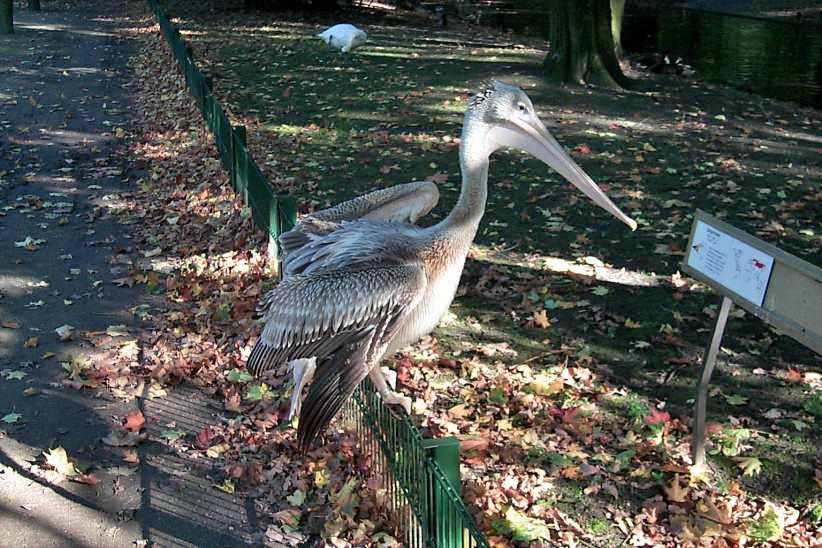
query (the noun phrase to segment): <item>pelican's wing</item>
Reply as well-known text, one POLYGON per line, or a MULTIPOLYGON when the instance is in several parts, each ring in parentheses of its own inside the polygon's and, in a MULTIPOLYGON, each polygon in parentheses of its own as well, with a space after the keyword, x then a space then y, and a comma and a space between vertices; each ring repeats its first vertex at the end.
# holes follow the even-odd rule
POLYGON ((299 430, 300 445, 305 451, 323 430, 382 354, 406 316, 416 306, 424 291, 428 279, 420 266, 402 263, 386 264, 372 263, 356 267, 296 275, 285 279, 267 294, 263 301, 265 327, 247 362, 248 371, 256 375, 297 358, 316 357, 317 367, 314 380, 302 408, 299 430))
POLYGON ((334 207, 312 213, 308 217, 316 220, 336 222, 364 219, 375 219, 402 222, 414 223, 436 206, 439 198, 439 192, 435 183, 426 181, 403 184, 383 189, 377 190, 339 204, 334 207))
POLYGON ((279 237, 287 261, 289 255, 316 237, 326 235, 338 229, 342 222, 363 219, 382 220, 412 224, 436 207, 439 197, 439 192, 435 183, 425 181, 399 185, 371 192, 327 209, 318 211, 303 217, 295 227, 279 237))
MULTIPOLYGON (((358 268, 365 264, 384 264, 397 261, 397 256, 403 256, 414 244, 421 229, 411 225, 379 220, 358 220, 336 224, 337 228, 324 233, 316 232, 308 234, 308 241, 299 247, 291 250, 284 258, 282 272, 285 279, 295 275, 344 268, 358 268)), ((326 223, 319 221, 310 221, 310 223, 326 223)))

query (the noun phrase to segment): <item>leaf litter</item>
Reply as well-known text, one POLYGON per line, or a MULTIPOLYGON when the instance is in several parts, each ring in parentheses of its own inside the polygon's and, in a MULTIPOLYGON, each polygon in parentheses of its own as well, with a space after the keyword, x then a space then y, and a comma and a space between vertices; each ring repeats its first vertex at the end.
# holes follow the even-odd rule
MULTIPOLYGON (((665 323, 642 309, 623 310, 613 303, 639 293, 613 285, 593 285, 588 275, 479 262, 469 260, 453 322, 391 361, 403 390, 414 396, 415 419, 427 436, 455 435, 461 439, 464 499, 495 546, 511 542, 596 543, 595 524, 602 520, 610 534, 633 546, 718 539, 731 545, 777 537, 809 545, 820 537, 812 521, 813 499, 776 501, 745 484, 745 477, 760 477, 768 464, 768 433, 748 426, 749 394, 725 393, 729 416, 710 430, 713 459, 729 458, 729 468, 706 476, 690 469, 688 409, 665 410, 666 402, 608 373, 620 364, 594 350, 588 339, 626 339, 630 360, 657 350, 679 360, 705 338, 685 334, 712 310, 705 299, 665 323), (497 348, 494 329, 514 334, 511 346, 497 348), (568 330, 569 317, 585 329, 568 330)), ((158 326, 149 336, 144 362, 136 366, 133 358, 117 360, 114 367, 70 365, 70 380, 126 388, 140 382, 158 386, 189 380, 224 403, 226 418, 190 435, 174 428, 165 429, 171 448, 215 460, 223 474, 214 488, 252 493, 271 523, 265 537, 271 542, 301 541, 312 523, 324 523, 323 536, 355 543, 396 533, 396 522, 386 514, 373 461, 360 451, 348 426, 337 420, 322 446, 303 459, 297 456, 293 429, 285 424, 289 389, 280 378, 260 383, 243 375, 244 359, 256 339, 252 310, 271 281, 263 236, 255 231, 228 184, 210 140, 167 55, 165 43, 155 35, 144 36, 145 48, 139 60, 141 103, 151 124, 141 128, 135 151, 149 166, 150 176, 139 183, 133 207, 121 214, 125 220, 147 227, 135 244, 144 259, 165 259, 172 269, 138 271, 132 278, 165 301, 149 313, 158 326)), ((325 138, 323 127, 306 124, 303 130, 269 139, 264 132, 249 132, 250 144, 259 158, 272 158, 263 168, 286 191, 306 192, 305 210, 347 198, 306 179, 305 165, 323 177, 322 160, 305 154, 273 159, 269 151, 317 150, 328 154, 334 142, 352 158, 398 140, 394 153, 400 159, 408 142, 422 143, 425 156, 454 155, 456 143, 437 134, 423 138, 388 127, 368 134, 351 127, 351 144, 325 138)), ((693 199, 678 192, 657 205, 667 213, 655 222, 677 234, 689 221, 680 209, 693 199)), ((673 303, 700 296, 699 287, 671 271, 668 284, 653 290, 673 303)), ((817 414, 782 403, 787 415, 760 419, 785 432, 778 421, 787 419, 819 428, 817 414)), ((141 441, 136 418, 111 432, 107 442, 127 449, 141 441)), ((233 94, 231 74, 217 88, 239 122, 251 122, 233 94)), ((574 214, 556 206, 547 222, 560 235, 573 230, 574 214)), ((397 176, 393 164, 377 165, 358 178, 380 185, 397 176)), ((437 158, 428 176, 448 188, 447 160, 437 158)), ((621 189, 653 218, 654 207, 642 190, 621 189)), ((596 254, 594 237, 572 241, 581 257, 596 254)), ((714 158, 703 173, 747 168, 714 158)), ((781 237, 785 225, 766 224, 759 235, 781 237)), ((804 183, 783 190, 798 205, 804 183)), ((422 92, 403 96, 403 109, 427 96, 422 92)), ((579 143, 577 154, 597 155, 600 147, 579 143)), ((284 77, 292 101, 298 93, 298 80, 284 77)), ((667 241, 661 258, 680 253, 675 241, 667 241)), ((634 183, 657 173, 653 170, 628 173, 634 183)), ((480 236, 491 245, 501 232, 492 227, 480 236)), ((392 102, 373 92, 368 97, 382 108, 392 102)), ((644 156, 663 152, 659 146, 642 147, 644 156)), ((799 212, 802 207, 779 205, 776 212, 799 212)), ((203 56, 203 63, 222 64, 222 58, 203 56)), ((718 179, 705 177, 706 184, 720 190, 718 179)), ((446 100, 461 106, 464 95, 446 100)), ((567 248, 567 239, 552 244, 567 248)))

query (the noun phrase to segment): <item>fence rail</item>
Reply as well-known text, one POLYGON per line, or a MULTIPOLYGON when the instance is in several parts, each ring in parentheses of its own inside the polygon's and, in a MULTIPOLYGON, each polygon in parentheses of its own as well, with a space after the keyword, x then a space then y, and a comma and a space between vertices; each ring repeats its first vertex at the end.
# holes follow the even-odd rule
POLYGON ((244 126, 233 126, 215 96, 211 79, 204 76, 194 63, 191 48, 182 39, 156 0, 148 0, 150 5, 182 73, 194 99, 215 139, 221 161, 229 173, 232 185, 250 208, 255 224, 269 236, 269 252, 276 254, 276 242, 279 235, 293 227, 296 221, 296 203, 293 197, 277 195, 248 151, 246 141, 246 130, 244 126))
MULTIPOLYGON (((489 546, 470 513, 465 508, 460 497, 458 443, 455 438, 426 440, 407 415, 385 405, 367 378, 343 407, 342 417, 355 424, 360 448, 374 458, 375 470, 384 480, 384 493, 388 509, 403 537, 403 545, 413 547, 458 548, 483 548, 489 546)), ((232 185, 250 207, 255 224, 269 235, 269 251, 276 253, 278 235, 294 226, 296 219, 296 205, 293 197, 277 195, 247 150, 245 126, 233 126, 214 95, 212 82, 201 73, 194 63, 191 49, 182 39, 156 0, 148 0, 163 33, 208 127, 214 135, 222 163, 229 172, 232 185)))

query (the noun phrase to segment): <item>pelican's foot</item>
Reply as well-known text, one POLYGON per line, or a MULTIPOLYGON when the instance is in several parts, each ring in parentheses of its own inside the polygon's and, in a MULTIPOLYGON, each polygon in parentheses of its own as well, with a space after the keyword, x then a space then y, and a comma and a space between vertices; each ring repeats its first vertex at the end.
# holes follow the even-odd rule
POLYGON ((380 370, 390 390, 396 390, 397 373, 389 368, 388 366, 381 366, 380 370))
POLYGON ((402 406, 408 415, 411 416, 411 407, 412 401, 410 397, 402 395, 399 392, 389 391, 381 395, 384 403, 390 405, 398 405, 402 406))
POLYGON ((294 417, 299 415, 301 408, 303 387, 312 380, 316 369, 316 358, 309 358, 307 359, 300 359, 294 360, 287 365, 293 374, 294 384, 287 420, 291 421, 294 417))

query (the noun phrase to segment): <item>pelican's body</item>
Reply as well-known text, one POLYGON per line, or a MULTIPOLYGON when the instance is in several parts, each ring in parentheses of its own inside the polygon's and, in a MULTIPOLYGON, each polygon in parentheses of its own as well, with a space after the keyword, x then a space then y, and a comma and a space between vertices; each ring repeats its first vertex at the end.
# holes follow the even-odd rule
POLYGON ((436 205, 438 193, 433 183, 412 183, 377 191, 303 218, 295 228, 281 237, 284 252, 283 281, 266 295, 260 306, 266 325, 248 361, 248 369, 256 374, 291 361, 296 383, 291 413, 299 409, 302 386, 317 372, 300 414, 299 438, 302 449, 308 448, 367 374, 387 403, 400 403, 409 411, 410 399, 389 390, 378 365, 383 356, 417 341, 435 327, 454 299, 468 251, 485 210, 489 156, 500 147, 509 146, 528 151, 550 165, 601 206, 635 229, 635 223, 617 208, 561 148, 537 118, 529 98, 518 88, 495 82, 475 96, 467 109, 460 145, 462 188, 458 202, 442 222, 423 229, 412 224, 436 205))
POLYGON ((351 24, 344 23, 342 24, 337 24, 316 35, 332 48, 339 49, 342 53, 347 53, 367 41, 367 34, 362 30, 351 24))

